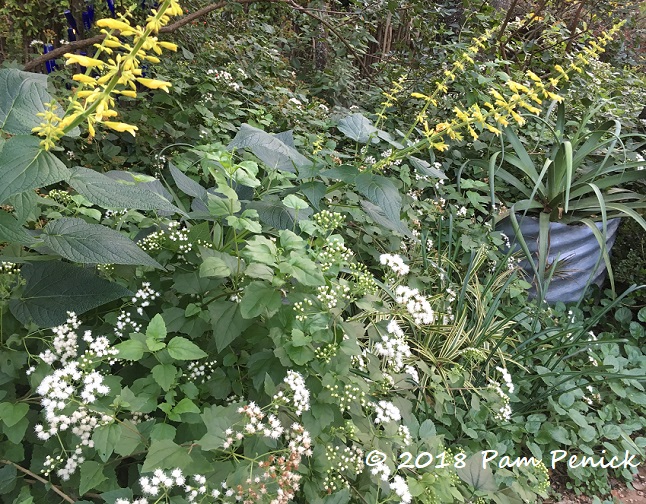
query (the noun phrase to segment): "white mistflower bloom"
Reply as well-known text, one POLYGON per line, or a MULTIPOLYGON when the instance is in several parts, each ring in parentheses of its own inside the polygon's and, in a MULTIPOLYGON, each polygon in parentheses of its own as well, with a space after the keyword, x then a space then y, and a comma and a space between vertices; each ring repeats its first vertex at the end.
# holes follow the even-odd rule
POLYGON ((402 276, 408 274, 410 270, 409 266, 405 264, 401 256, 397 255, 389 254, 382 254, 380 257, 380 262, 382 265, 386 265, 391 268, 393 272, 399 276, 402 276))

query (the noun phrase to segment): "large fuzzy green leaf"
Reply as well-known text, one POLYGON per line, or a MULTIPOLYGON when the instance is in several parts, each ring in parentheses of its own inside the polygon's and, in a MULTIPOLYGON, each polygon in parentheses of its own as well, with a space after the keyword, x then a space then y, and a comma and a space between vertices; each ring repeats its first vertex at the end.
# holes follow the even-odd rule
POLYGON ((237 148, 248 148, 261 160, 270 168, 282 171, 295 172, 297 168, 313 164, 308 159, 282 140, 288 140, 284 134, 272 135, 259 129, 244 123, 228 147, 228 149, 237 148))
POLYGON ((12 215, 0 210, 0 243, 12 243, 29 244, 33 242, 34 240, 12 215))
POLYGON ((69 185, 91 202, 104 208, 123 208, 143 210, 160 210, 170 212, 180 212, 180 210, 157 193, 139 184, 129 184, 120 182, 98 172, 82 167, 77 167, 72 170, 69 185))
POLYGON ((38 138, 30 135, 17 135, 6 141, 0 154, 0 204, 4 203, 12 196, 33 189, 43 187, 68 178, 70 173, 64 164, 52 153, 41 149, 38 138))
POLYGON ((79 218, 62 218, 49 222, 45 227, 41 236, 45 244, 63 257, 74 262, 94 264, 123 264, 152 266, 158 268, 163 268, 160 264, 143 251, 131 240, 119 232, 98 224, 90 224, 79 218))
POLYGON ((402 202, 401 196, 398 189, 395 185, 392 180, 382 176, 364 172, 357 176, 355 180, 356 189, 373 204, 381 208, 389 219, 394 222, 399 222, 401 210, 402 202))
POLYGON ((10 309, 13 315, 25 325, 31 321, 42 327, 50 327, 62 324, 67 318, 67 311, 73 311, 78 315, 119 298, 133 295, 130 291, 119 285, 100 278, 87 269, 78 267, 71 264, 59 261, 49 261, 23 265, 21 269, 21 275, 25 279, 26 284, 20 298, 10 300, 10 309))
POLYGON ((42 74, 30 73, 14 69, 0 69, 0 76, 0 116, 0 130, 16 135, 23 134, 30 134, 32 129, 40 124, 42 120, 37 114, 45 111, 45 104, 54 100, 47 91, 47 76, 42 74))
POLYGON ((370 139, 377 132, 377 128, 373 126, 369 119, 359 113, 355 113, 339 121, 338 129, 348 137, 360 143, 367 143, 370 139))

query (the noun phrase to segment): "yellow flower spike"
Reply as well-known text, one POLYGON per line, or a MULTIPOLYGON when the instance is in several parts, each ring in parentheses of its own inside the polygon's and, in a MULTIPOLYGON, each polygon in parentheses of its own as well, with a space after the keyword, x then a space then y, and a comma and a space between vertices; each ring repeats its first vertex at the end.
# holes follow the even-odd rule
POLYGON ((497 135, 499 135, 503 132, 497 128, 493 126, 486 122, 484 126, 491 132, 497 135))
POLYGON ((160 63, 162 61, 158 58, 153 56, 146 56, 145 58, 146 60, 156 64, 160 63))
POLYGON ((531 70, 527 70, 526 75, 533 81, 539 84, 542 84, 542 82, 540 78, 532 71, 531 70))
POLYGON ((447 86, 445 84, 438 81, 435 82, 437 92, 447 92, 448 90, 447 86))
POLYGON ((445 76, 452 80, 455 80, 456 78, 455 74, 449 70, 445 70, 444 73, 445 76))
POLYGON ((469 125, 468 126, 468 131, 471 135, 473 140, 477 140, 478 139, 478 135, 476 131, 469 125))
POLYGON ((71 78, 75 81, 80 82, 84 84, 88 84, 93 86, 96 85, 96 79, 84 74, 76 74, 71 78))
POLYGON ((427 100, 430 98, 428 96, 418 92, 413 92, 412 94, 411 92, 411 97, 416 98, 427 100))
POLYGON ((96 21, 96 25, 101 28, 106 28, 114 30, 118 30, 122 35, 129 35, 125 32, 133 31, 133 27, 129 23, 109 18, 104 18, 96 21))
POLYGON ((141 77, 137 77, 136 80, 141 84, 151 89, 162 89, 168 93, 170 91, 167 89, 171 87, 171 83, 163 81, 152 79, 145 78, 141 77))
POLYGON ((137 95, 136 91, 132 90, 122 90, 118 92, 120 93, 118 94, 132 98, 136 98, 137 96, 137 95))
POLYGON ((511 114, 515 121, 521 126, 522 126, 526 123, 525 119, 516 112, 515 111, 511 111, 511 114))
POLYGON ((157 19, 156 17, 150 16, 147 20, 146 28, 155 34, 159 32, 163 25, 161 19, 157 19))
POLYGON ((103 124, 112 129, 119 132, 126 132, 130 133, 135 137, 135 131, 139 129, 136 126, 125 123, 108 121, 104 121, 103 124))
POLYGON ((554 66, 554 69, 567 81, 569 81, 569 76, 561 66, 557 64, 557 65, 554 66))
POLYGON ((158 44, 160 46, 165 49, 176 52, 178 48, 178 46, 176 44, 168 42, 163 41, 159 41, 158 44))
POLYGON ((460 120, 464 122, 468 122, 469 121, 469 117, 467 113, 463 111, 458 107, 457 106, 453 109, 456 115, 460 120))
POLYGON ((68 59, 65 64, 68 65, 77 63, 85 67, 96 67, 101 68, 104 66, 104 62, 100 60, 93 58, 76 54, 67 53, 63 56, 68 59))
POLYGON ((449 147, 447 144, 441 141, 437 142, 431 143, 431 148, 432 148, 441 152, 442 152, 446 151, 449 147))

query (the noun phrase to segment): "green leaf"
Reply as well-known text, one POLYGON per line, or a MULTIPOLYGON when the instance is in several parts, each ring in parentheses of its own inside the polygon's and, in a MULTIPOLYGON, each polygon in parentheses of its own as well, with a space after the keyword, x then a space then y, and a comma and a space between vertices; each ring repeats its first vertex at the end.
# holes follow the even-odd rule
POLYGON ((160 385, 164 391, 169 391, 174 382, 177 372, 177 368, 171 364, 158 364, 152 368, 152 376, 156 383, 160 385))
POLYGON ((170 440, 160 440, 152 442, 141 471, 143 473, 150 472, 157 468, 164 469, 174 469, 172 468, 186 469, 191 462, 191 457, 187 454, 187 449, 180 446, 170 440))
POLYGON ((125 360, 136 361, 140 360, 148 349, 146 345, 142 341, 132 339, 119 343, 113 347, 119 351, 118 357, 125 360))
POLYGON ((167 346, 167 350, 172 358, 179 360, 195 360, 207 357, 207 353, 200 349, 197 345, 186 338, 177 336, 170 340, 167 346))
POLYGON ((296 210, 303 210, 309 208, 309 206, 306 201, 303 200, 292 194, 290 194, 283 199, 283 204, 288 208, 296 210))
POLYGON ((248 319, 254 318, 266 312, 270 316, 277 312, 281 305, 281 295, 273 286, 264 282, 255 281, 250 283, 245 289, 245 293, 240 303, 240 312, 243 318, 248 319))
POLYGON ((404 236, 412 236, 411 232, 401 220, 394 221, 387 216, 382 208, 366 200, 361 200, 361 206, 371 219, 376 223, 390 230, 398 233, 404 236))
POLYGON ((269 266, 276 266, 277 250, 276 245, 274 242, 263 236, 255 236, 248 241, 242 253, 242 255, 252 261, 265 264, 269 266))
POLYGON ((211 323, 218 352, 220 352, 236 339, 252 322, 252 320, 246 320, 241 316, 239 304, 227 301, 221 301, 219 302, 213 302, 209 304, 208 309, 211 319, 211 323))
POLYGON ((339 121, 338 129, 349 138, 360 143, 367 143, 372 135, 377 132, 377 128, 372 125, 371 121, 360 113, 355 113, 339 121))
MULTIPOLYGON (((25 134, 30 135, 33 128, 39 125, 43 119, 36 114, 46 111, 45 104, 50 103, 54 100, 47 91, 47 76, 42 74, 25 72, 17 69, 0 69, 0 87, 3 91, 0 95, 0 129, 13 135, 25 134)), ((57 105, 53 111, 61 118, 63 110, 57 105)))
POLYGON ((191 400, 187 398, 183 398, 178 404, 174 406, 172 410, 174 414, 191 413, 200 413, 200 409, 191 400))
POLYGON ((30 135, 22 135, 12 137, 4 143, 4 146, 0 152, 0 204, 4 203, 12 196, 30 190, 46 186, 68 178, 70 173, 64 164, 51 152, 41 149, 38 138, 30 135))
POLYGON ((27 281, 20 297, 9 301, 11 313, 23 324, 33 322, 42 327, 52 327, 64 323, 67 318, 67 312, 72 311, 79 315, 104 304, 126 296, 132 296, 132 292, 119 285, 103 279, 95 275, 89 270, 59 261, 49 261, 30 264, 25 264, 21 269, 21 276, 27 281))
POLYGON ((0 420, 2 420, 6 426, 11 427, 17 424, 27 413, 29 409, 28 404, 24 403, 19 403, 15 404, 4 402, 0 404, 0 420))
POLYGON ((173 163, 169 162, 169 166, 171 174, 178 188, 187 195, 198 198, 201 200, 206 201, 207 197, 207 190, 197 182, 190 178, 177 168, 173 163))
POLYGON ((292 276, 303 285, 316 286, 325 285, 325 280, 318 266, 311 260, 295 252, 291 252, 288 262, 281 262, 279 266, 280 271, 292 276))
POLYGON ((83 462, 80 466, 80 477, 79 494, 83 495, 89 491, 98 487, 103 482, 107 480, 107 478, 103 473, 104 464, 90 460, 83 462))
POLYGON ((272 135, 252 126, 243 123, 232 142, 226 148, 230 150, 234 148, 248 148, 267 166, 273 169, 290 172, 294 173, 296 168, 313 164, 308 159, 291 146, 284 142, 282 136, 272 135))
POLYGON ((165 339, 167 335, 167 331, 166 327, 165 322, 161 314, 156 314, 151 320, 147 326, 145 335, 147 339, 151 339, 161 341, 165 339))
MULTIPOLYGON (((253 209, 257 210, 260 221, 267 225, 271 226, 277 229, 293 229, 296 220, 296 214, 293 209, 285 207, 281 201, 254 201, 247 204, 247 208, 253 209)), ((308 208, 298 213, 298 220, 302 220, 306 219, 312 214, 312 210, 308 208)))
POLYGON ((475 454, 467 459, 465 467, 456 469, 457 475, 466 483, 472 487, 476 491, 496 491, 498 487, 495 482, 492 470, 487 466, 483 468, 483 455, 481 454, 475 454))
POLYGON ((393 182, 393 181, 385 177, 366 172, 363 172, 356 177, 355 182, 357 190, 371 202, 381 208, 384 212, 387 218, 394 222, 399 222, 401 219, 401 212, 402 200, 398 189, 393 182))
POLYGON ((142 250, 131 240, 121 233, 99 224, 90 224, 79 218, 62 218, 49 222, 45 227, 41 236, 45 244, 66 259, 80 263, 107 264, 145 265, 163 269, 161 265, 142 250))
POLYGON ((120 182, 94 170, 82 167, 77 167, 72 169, 69 185, 91 202, 104 208, 115 208, 145 210, 159 210, 174 213, 181 213, 181 210, 155 192, 139 185, 120 182))
POLYGON ((12 215, 0 210, 0 243, 18 243, 24 245, 28 245, 34 242, 34 240, 12 215))
POLYGON ((118 424, 113 423, 106 425, 99 426, 93 431, 92 439, 94 442, 94 447, 98 454, 100 459, 105 463, 113 452, 120 435, 120 428, 118 424))

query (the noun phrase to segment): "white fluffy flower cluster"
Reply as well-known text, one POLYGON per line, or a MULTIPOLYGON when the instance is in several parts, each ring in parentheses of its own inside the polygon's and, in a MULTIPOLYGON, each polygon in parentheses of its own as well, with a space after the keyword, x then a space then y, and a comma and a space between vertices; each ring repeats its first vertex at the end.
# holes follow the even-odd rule
POLYGON ((510 393, 513 393, 515 389, 512 379, 511 375, 510 374, 506 368, 498 367, 496 367, 496 370, 500 372, 502 375, 506 385, 510 393))
POLYGON ((376 417, 374 421, 375 424, 386 423, 392 421, 396 422, 401 420, 401 414, 399 410, 392 402, 384 401, 383 400, 376 404, 375 405, 375 409, 376 417))
POLYGON ((317 299, 327 310, 331 310, 335 308, 340 303, 338 302, 345 303, 350 299, 350 288, 346 285, 334 284, 330 286, 319 286, 317 289, 317 299))
POLYGON ((380 254, 380 263, 383 265, 387 265, 395 274, 399 276, 403 276, 409 273, 410 269, 408 265, 404 263, 402 256, 391 254, 380 254))
MULTIPOLYGON (((92 434, 97 427, 110 422, 112 417, 91 411, 87 406, 95 402, 99 396, 106 396, 110 390, 104 382, 105 376, 93 368, 95 362, 107 359, 113 361, 119 352, 112 347, 107 337, 103 336, 94 337, 90 331, 85 331, 82 339, 87 347, 82 355, 78 355, 79 343, 76 331, 80 326, 80 322, 74 313, 69 312, 67 322, 53 329, 54 335, 51 348, 39 354, 39 359, 51 367, 51 372, 43 378, 36 390, 41 397, 46 423, 36 425, 35 432, 39 439, 46 440, 64 431, 71 431, 80 441, 57 474, 64 480, 68 479, 83 461, 82 450, 84 446, 93 447, 92 434), (58 361, 60 367, 53 369, 58 361)), ((50 457, 46 460, 44 472, 49 474, 56 465, 63 463, 62 457, 50 457)))
POLYGON ((406 482, 402 476, 396 475, 393 479, 389 484, 390 488, 394 491, 401 500, 402 503, 408 504, 412 502, 412 496, 410 492, 409 488, 406 482))
POLYGON ((284 381, 289 387, 293 394, 292 398, 293 404, 296 409, 296 414, 301 415, 304 411, 308 411, 310 407, 309 399, 310 395, 308 390, 305 385, 305 382, 301 374, 292 370, 288 370, 287 375, 284 381))
POLYGON ((394 371, 399 372, 405 367, 404 359, 411 358, 411 351, 409 346, 404 337, 404 333, 395 320, 392 320, 387 327, 388 335, 382 335, 382 341, 374 344, 374 349, 377 355, 384 358, 386 365, 394 371))
POLYGON ((408 312, 413 318, 414 322, 419 325, 426 324, 432 324, 435 319, 435 315, 427 299, 419 293, 418 289, 412 289, 406 286, 398 286, 395 291, 395 299, 397 303, 405 306, 408 312))

